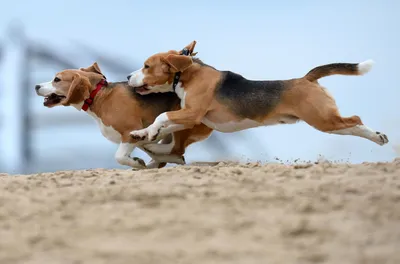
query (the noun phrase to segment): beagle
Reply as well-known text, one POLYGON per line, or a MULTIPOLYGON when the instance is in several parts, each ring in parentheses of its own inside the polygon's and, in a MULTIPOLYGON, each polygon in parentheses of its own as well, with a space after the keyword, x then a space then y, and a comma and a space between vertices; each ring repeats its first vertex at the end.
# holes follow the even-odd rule
POLYGON ((371 69, 374 61, 370 60, 360 63, 336 63, 319 66, 308 72, 304 77, 285 80, 256 81, 247 79, 240 75, 230 71, 220 71, 204 63, 199 59, 184 55, 192 53, 197 41, 193 41, 181 51, 170 51, 153 55, 146 60, 143 67, 128 76, 128 84, 135 88, 136 92, 143 95, 153 93, 161 93, 173 91, 181 98, 181 109, 163 113, 156 118, 153 124, 144 129, 131 131, 131 136, 137 141, 145 139, 152 141, 161 132, 165 129, 173 131, 189 128, 202 123, 215 130, 222 132, 233 132, 255 127, 279 124, 292 124, 301 120, 313 127, 323 132, 341 135, 351 135, 366 138, 380 145, 388 144, 388 139, 385 134, 372 130, 363 124, 359 116, 344 117, 340 115, 334 99, 318 82, 320 78, 336 74, 349 75, 363 75, 371 69))
POLYGON ((136 142, 129 136, 129 131, 141 129, 151 124, 159 114, 168 111, 178 110, 180 99, 173 93, 161 95, 143 96, 136 93, 124 82, 108 83, 96 62, 88 68, 70 69, 58 72, 52 80, 35 86, 37 95, 44 97, 44 106, 51 108, 59 105, 72 106, 79 110, 84 110, 97 121, 103 136, 109 140, 120 145, 114 157, 119 164, 137 169, 150 168, 162 168, 168 163, 185 164, 183 155, 187 146, 195 142, 205 140, 213 130, 204 125, 199 125, 187 130, 182 130, 176 133, 165 133, 156 140, 160 143, 152 142, 136 142), (141 149, 153 159, 147 166, 142 159, 129 157, 136 146, 141 149))

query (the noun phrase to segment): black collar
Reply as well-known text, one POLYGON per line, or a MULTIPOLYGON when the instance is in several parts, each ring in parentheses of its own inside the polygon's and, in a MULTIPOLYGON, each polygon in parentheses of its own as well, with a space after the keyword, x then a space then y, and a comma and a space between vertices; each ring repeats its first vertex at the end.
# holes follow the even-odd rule
MULTIPOLYGON (((175 91, 177 85, 180 79, 181 72, 177 72, 174 77, 172 88, 173 88, 173 91, 175 91)), ((184 48, 182 51, 181 55, 183 55, 187 56, 191 54, 189 50, 190 49, 184 48)))

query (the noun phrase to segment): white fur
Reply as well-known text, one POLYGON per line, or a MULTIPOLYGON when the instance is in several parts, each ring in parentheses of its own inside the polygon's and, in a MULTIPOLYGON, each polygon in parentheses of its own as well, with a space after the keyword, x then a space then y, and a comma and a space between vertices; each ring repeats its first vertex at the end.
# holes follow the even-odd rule
POLYGON ((342 135, 352 135, 362 137, 370 140, 378 144, 379 145, 383 145, 387 143, 388 143, 388 139, 386 135, 381 133, 377 134, 377 132, 371 129, 364 125, 356 125, 356 126, 339 130, 333 131, 328 132, 328 133, 342 135))
POLYGON ((144 79, 145 77, 143 73, 143 68, 141 68, 138 70, 133 72, 129 75, 130 77, 128 81, 128 85, 134 87, 138 87, 144 85, 144 79))
POLYGON ((40 85, 40 88, 36 91, 39 96, 47 96, 53 93, 56 93, 56 88, 53 86, 52 81, 47 82, 38 84, 40 85))
POLYGON ((115 155, 115 158, 119 164, 129 166, 135 168, 145 168, 145 166, 138 161, 140 160, 136 160, 130 157, 130 155, 134 149, 135 147, 135 145, 134 144, 126 143, 120 143, 120 144, 117 151, 115 155))
MULTIPOLYGON (((145 85, 144 80, 145 76, 143 72, 143 68, 133 72, 129 75, 128 85, 132 87, 139 87, 145 85)), ((172 85, 167 83, 163 84, 154 86, 150 86, 146 87, 150 90, 143 92, 137 92, 143 95, 149 94, 152 93, 163 93, 172 91, 172 85)))
POLYGON ((253 120, 249 119, 244 119, 240 121, 236 122, 219 123, 215 123, 206 118, 203 118, 202 123, 211 128, 217 131, 222 132, 228 133, 231 132, 235 132, 246 129, 261 126, 262 124, 253 120))
POLYGON ((181 82, 179 82, 176 87, 175 90, 175 92, 177 95, 181 100, 181 101, 180 105, 182 109, 185 108, 185 101, 186 93, 184 89, 184 87, 183 87, 181 82))
POLYGON ((155 140, 157 135, 160 131, 160 129, 164 126, 166 127, 171 123, 165 111, 164 113, 160 114, 151 125, 146 128, 139 130, 137 130, 130 132, 130 135, 137 137, 144 137, 151 141, 155 140))
POLYGON ((121 134, 115 130, 112 126, 105 126, 101 119, 97 117, 97 115, 88 109, 87 112, 88 114, 94 118, 97 122, 99 126, 101 132, 103 136, 112 142, 118 144, 121 142, 121 134))
POLYGON ((207 117, 203 118, 202 123, 211 128, 217 131, 222 132, 228 133, 235 132, 251 128, 253 128, 261 126, 267 126, 279 124, 291 124, 296 123, 298 119, 283 116, 275 119, 270 119, 262 123, 249 119, 245 119, 238 121, 232 121, 224 123, 219 123, 213 122, 206 118, 207 117))
POLYGON ((163 137, 169 134, 173 133, 177 131, 184 130, 185 128, 185 126, 180 124, 171 124, 171 121, 170 124, 167 126, 162 127, 160 131, 160 136, 163 137))
POLYGON ((371 69, 374 64, 374 61, 372 60, 366 60, 366 61, 359 63, 357 67, 360 74, 361 75, 368 73, 371 69))
POLYGON ((167 154, 171 153, 175 143, 175 139, 173 139, 170 143, 166 144, 168 143, 149 144, 145 145, 145 149, 152 152, 159 154, 167 154))

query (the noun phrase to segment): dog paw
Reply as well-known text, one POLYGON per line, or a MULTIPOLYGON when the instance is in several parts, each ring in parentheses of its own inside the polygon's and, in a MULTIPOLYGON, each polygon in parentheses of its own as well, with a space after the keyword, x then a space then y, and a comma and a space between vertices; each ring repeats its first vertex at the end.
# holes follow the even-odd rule
POLYGON ((383 145, 388 143, 389 142, 388 137, 384 134, 380 132, 376 132, 376 133, 378 137, 378 139, 376 143, 382 146, 383 145))
POLYGON ((143 159, 136 157, 132 157, 134 158, 130 158, 135 162, 132 164, 131 163, 132 170, 140 170, 147 169, 146 165, 143 159))
POLYGON ((167 163, 165 162, 160 162, 155 160, 151 160, 147 165, 147 169, 161 168, 165 167, 167 163))
POLYGON ((148 133, 147 129, 140 129, 142 130, 137 130, 130 132, 130 134, 131 138, 137 140, 141 141, 146 139, 148 137, 148 133))
POLYGON ((146 167, 146 165, 143 159, 136 157, 131 158, 142 167, 146 167))
POLYGON ((156 141, 157 138, 160 133, 161 128, 150 128, 150 130, 148 134, 148 140, 151 142, 156 141))
POLYGON ((184 156, 176 156, 176 158, 174 162, 170 162, 173 163, 174 163, 178 165, 184 165, 186 164, 184 156))

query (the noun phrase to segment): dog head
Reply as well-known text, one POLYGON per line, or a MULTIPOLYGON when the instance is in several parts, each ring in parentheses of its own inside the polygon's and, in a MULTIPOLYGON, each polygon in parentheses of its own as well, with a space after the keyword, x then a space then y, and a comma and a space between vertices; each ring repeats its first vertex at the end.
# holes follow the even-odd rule
POLYGON ((68 69, 57 73, 51 81, 38 84, 35 87, 36 93, 40 96, 44 97, 44 106, 48 107, 52 107, 60 105, 66 106, 73 105, 77 105, 83 103, 84 100, 89 97, 90 93, 101 80, 105 78, 96 62, 95 61, 92 65, 86 68, 74 69, 68 69))
POLYGON ((153 93, 160 93, 172 91, 172 84, 175 73, 179 72, 183 72, 189 68, 193 63, 192 58, 196 53, 192 53, 196 44, 196 40, 187 45, 185 48, 189 50, 191 56, 180 55, 182 51, 176 51, 172 50, 167 52, 154 54, 147 59, 141 69, 131 73, 128 77, 128 84, 132 87, 134 87, 136 92, 143 95, 153 93))

